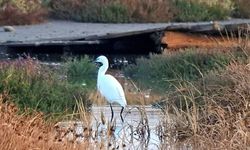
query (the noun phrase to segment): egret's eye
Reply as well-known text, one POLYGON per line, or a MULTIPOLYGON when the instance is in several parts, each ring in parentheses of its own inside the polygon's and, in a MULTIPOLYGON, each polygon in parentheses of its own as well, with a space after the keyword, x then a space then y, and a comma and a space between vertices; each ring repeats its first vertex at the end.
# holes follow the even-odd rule
POLYGON ((103 64, 100 62, 95 62, 95 63, 97 67, 101 67, 103 64))

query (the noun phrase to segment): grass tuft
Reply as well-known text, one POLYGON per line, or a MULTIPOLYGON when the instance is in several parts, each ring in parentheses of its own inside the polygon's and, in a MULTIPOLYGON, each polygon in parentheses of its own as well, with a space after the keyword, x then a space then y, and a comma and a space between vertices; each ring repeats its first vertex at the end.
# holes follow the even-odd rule
POLYGON ((191 21, 203 21, 220 20, 227 19, 231 14, 233 10, 232 4, 231 0, 228 0, 227 3, 222 3, 218 1, 215 0, 211 1, 206 1, 200 0, 202 1, 194 0, 188 0, 190 1, 182 0, 174 0, 177 12, 177 14, 175 20, 178 21, 184 22, 191 21))
POLYGON ((45 20, 48 13, 46 9, 42 4, 40 0, 15 0, 7 1, 3 0, 1 1, 0 2, 0 25, 20 25, 35 24, 43 22, 45 20))
POLYGON ((97 72, 97 68, 93 62, 92 62, 88 56, 85 56, 79 59, 75 58, 74 58, 71 60, 66 61, 66 62, 64 65, 65 71, 67 76, 67 80, 72 84, 80 85, 85 87, 89 89, 94 89, 96 86, 97 72))
POLYGON ((81 97, 83 100, 86 107, 91 103, 88 99, 88 93, 87 89, 80 85, 71 84, 60 75, 55 72, 51 71, 51 69, 45 66, 41 66, 38 62, 29 58, 25 60, 23 59, 12 61, 2 61, 0 64, 0 89, 1 93, 8 93, 14 103, 18 105, 22 110, 27 109, 41 111, 47 114, 59 113, 68 112, 72 112, 76 104, 75 97, 81 97))

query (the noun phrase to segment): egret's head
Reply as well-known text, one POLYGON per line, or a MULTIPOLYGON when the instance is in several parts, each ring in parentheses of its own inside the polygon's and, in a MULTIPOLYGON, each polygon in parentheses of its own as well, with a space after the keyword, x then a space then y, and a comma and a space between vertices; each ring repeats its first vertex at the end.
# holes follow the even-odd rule
POLYGON ((108 61, 107 57, 106 57, 102 55, 103 56, 98 56, 100 57, 96 58, 95 63, 101 66, 105 65, 108 66, 108 61))

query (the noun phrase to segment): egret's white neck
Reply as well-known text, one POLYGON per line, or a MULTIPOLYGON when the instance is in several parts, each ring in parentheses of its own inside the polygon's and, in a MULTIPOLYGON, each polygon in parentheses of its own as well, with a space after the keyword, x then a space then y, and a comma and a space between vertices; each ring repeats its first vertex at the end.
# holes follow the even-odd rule
POLYGON ((99 68, 98 73, 98 77, 103 76, 101 75, 105 75, 106 71, 108 70, 108 66, 109 66, 108 62, 103 62, 103 65, 99 68))

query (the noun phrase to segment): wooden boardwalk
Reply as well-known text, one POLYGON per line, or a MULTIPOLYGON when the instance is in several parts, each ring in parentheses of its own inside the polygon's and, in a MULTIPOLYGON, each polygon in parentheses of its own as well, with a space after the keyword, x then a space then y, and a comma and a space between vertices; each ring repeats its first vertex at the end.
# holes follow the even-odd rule
POLYGON ((231 19, 233 20, 223 21, 200 22, 180 23, 158 23, 136 24, 111 24, 89 23, 82 23, 67 21, 57 21, 53 20, 42 24, 36 25, 14 26, 15 30, 14 32, 5 32, 1 26, 0 29, 0 46, 13 47, 28 47, 51 46, 71 46, 94 45, 99 45, 104 43, 109 42, 109 46, 114 48, 121 49, 122 45, 130 45, 131 41, 134 48, 132 51, 139 48, 144 49, 147 47, 152 48, 154 45, 159 46, 161 41, 161 37, 163 32, 168 30, 175 31, 200 32, 211 32, 236 31, 243 28, 245 29, 249 29, 250 19, 231 19), (152 42, 151 45, 142 47, 135 45, 138 44, 147 44, 149 43, 152 42), (144 35, 147 36, 144 40, 144 35), (128 38, 133 37, 130 39, 128 38))
POLYGON ((42 24, 36 25, 18 26, 14 26, 16 32, 4 32, 0 26, 0 45, 10 45, 15 43, 18 44, 24 43, 22 44, 34 43, 35 46, 39 42, 44 43, 49 42, 47 43, 52 43, 63 44, 64 41, 87 41, 85 44, 92 43, 88 41, 96 41, 102 39, 116 38, 126 36, 152 32, 164 30, 168 24, 111 24, 89 23, 82 23, 66 21, 53 21, 42 24))
POLYGON ((4 32, 0 26, 0 44, 13 43, 17 43, 21 42, 24 43, 28 42, 28 43, 40 41, 49 41, 47 42, 56 41, 74 41, 78 40, 89 41, 97 41, 95 40, 114 38, 139 34, 162 31, 167 30, 184 30, 196 32, 202 32, 209 31, 213 30, 229 28, 235 29, 235 27, 250 24, 250 19, 233 19, 235 20, 223 21, 207 22, 191 23, 166 23, 132 24, 111 24, 89 23, 82 23, 66 21, 52 21, 42 24, 37 25, 15 26, 14 27, 16 31, 14 32, 4 32))

